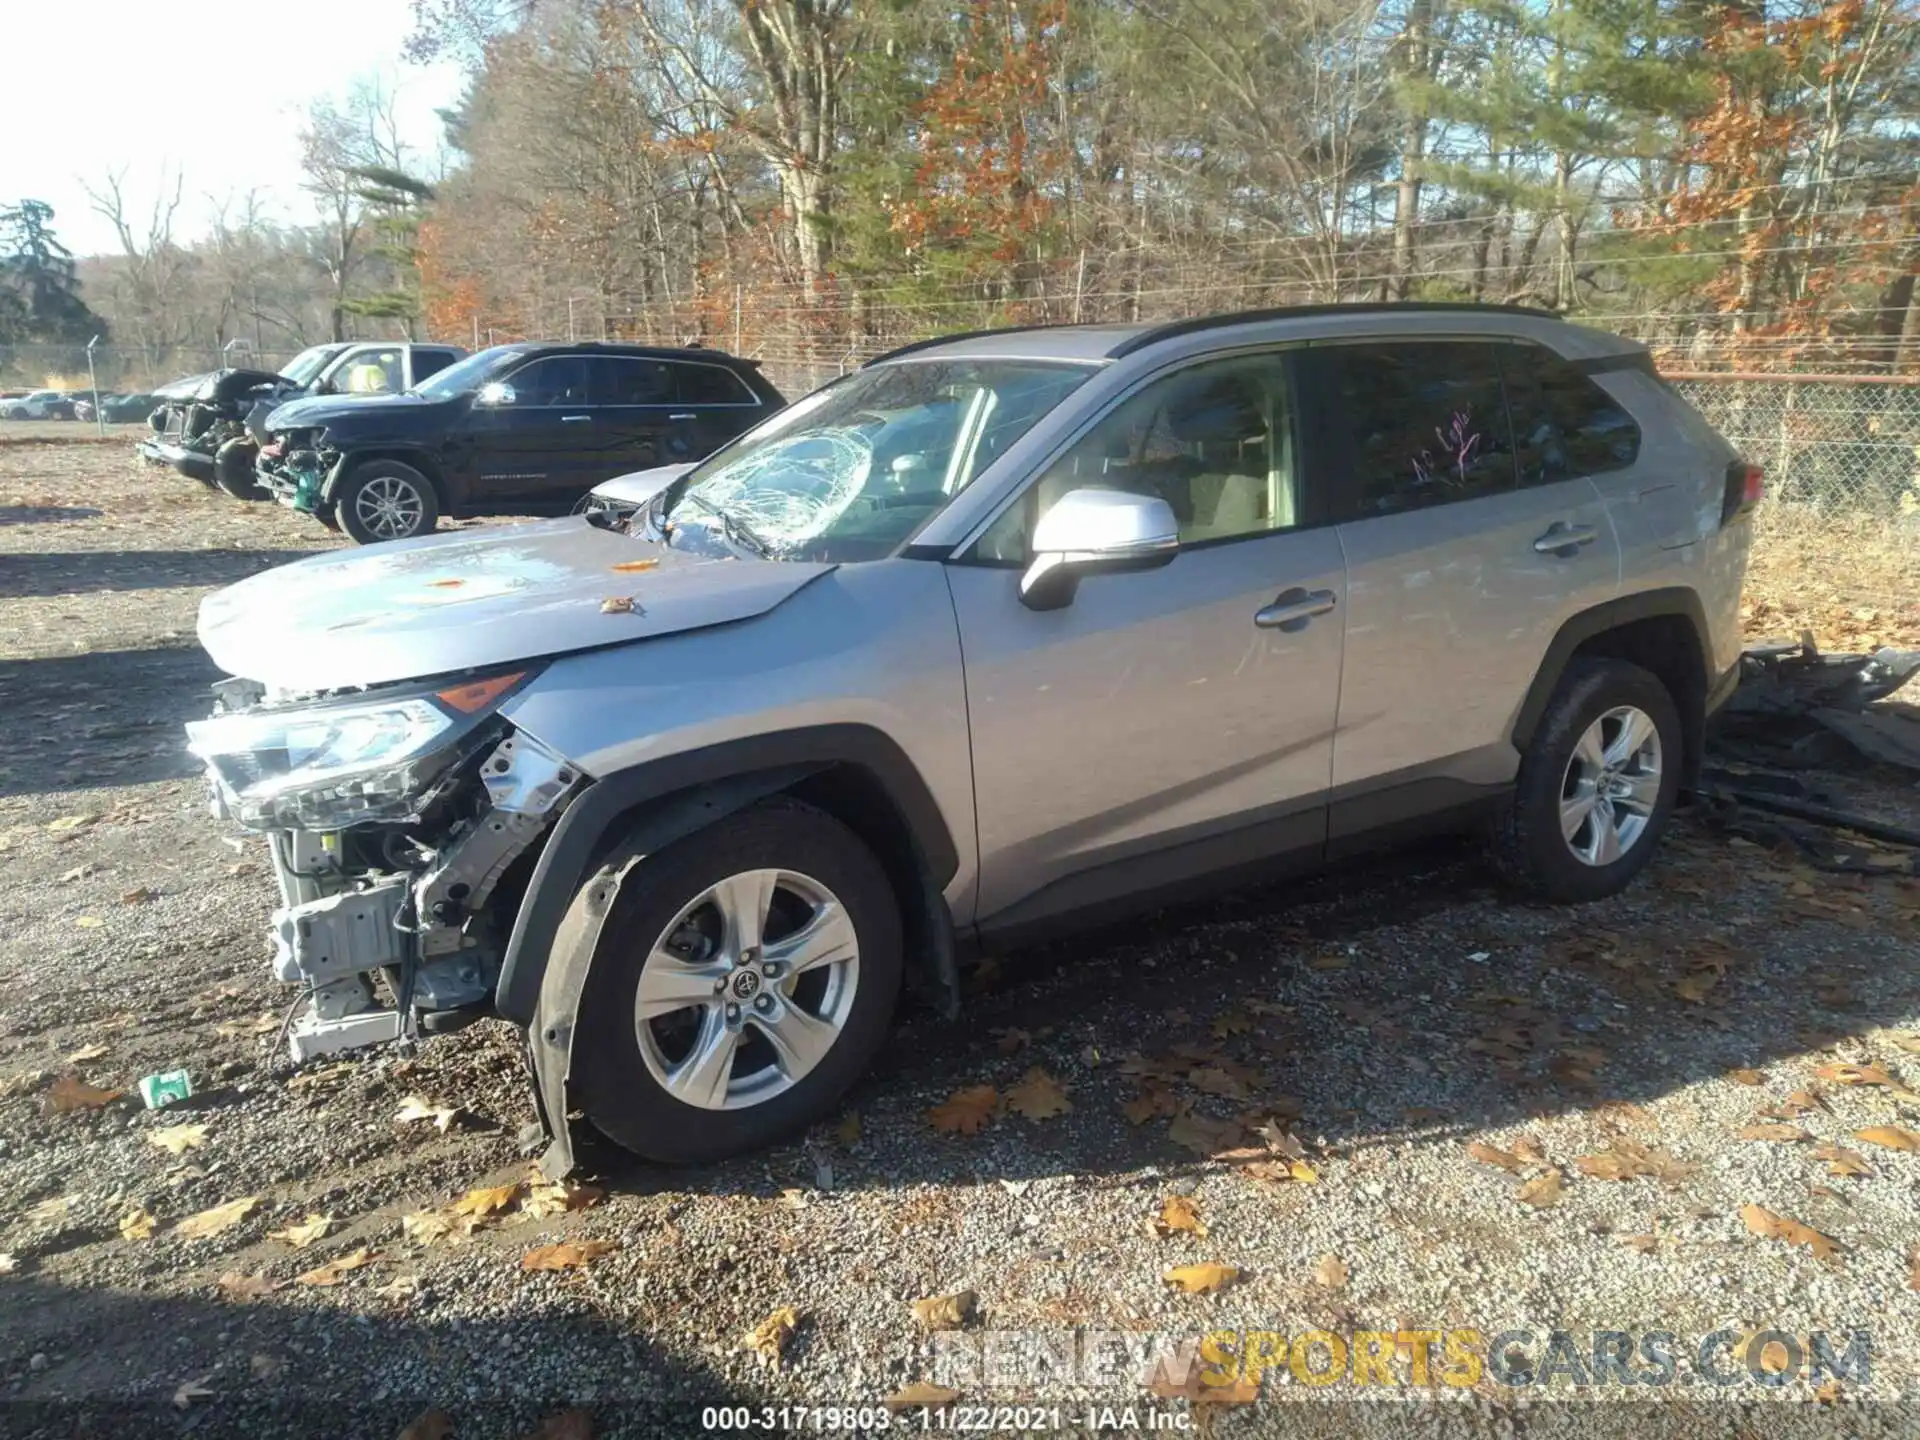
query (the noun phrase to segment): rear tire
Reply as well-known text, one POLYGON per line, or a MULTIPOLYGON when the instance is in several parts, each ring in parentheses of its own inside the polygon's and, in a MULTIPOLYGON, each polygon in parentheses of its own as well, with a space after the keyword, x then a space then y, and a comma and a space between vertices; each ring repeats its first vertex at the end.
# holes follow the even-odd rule
POLYGON ((236 437, 223 443, 216 452, 213 461, 215 483, 220 490, 236 499, 246 501, 262 501, 270 498, 270 493, 257 482, 254 470, 259 448, 251 438, 236 437))
POLYGON ((591 1123, 616 1143, 645 1158, 669 1163, 707 1163, 763 1147, 825 1117, 880 1050, 890 1027, 904 964, 899 904, 879 863, 864 843, 831 815, 778 796, 675 843, 629 872, 606 921, 581 1002, 572 1063, 574 1092, 591 1123))
POLYGON ((1496 823, 1491 856, 1503 879, 1526 895, 1556 903, 1584 902, 1608 897, 1624 889, 1650 860, 1677 801, 1684 758, 1684 734, 1677 707, 1662 681, 1641 667, 1616 659, 1578 658, 1569 664, 1523 756, 1512 801, 1496 823))
POLYGON ((358 544, 365 545, 426 535, 436 527, 439 511, 437 496, 432 483, 419 470, 395 460, 372 460, 355 467, 331 498, 340 527, 358 544))

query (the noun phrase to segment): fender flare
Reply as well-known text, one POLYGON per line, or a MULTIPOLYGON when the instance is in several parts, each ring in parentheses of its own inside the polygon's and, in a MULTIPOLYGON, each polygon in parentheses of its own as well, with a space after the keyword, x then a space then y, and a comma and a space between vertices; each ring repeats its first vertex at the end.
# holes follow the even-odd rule
POLYGON ((1699 594, 1689 587, 1677 586, 1645 591, 1609 600, 1570 617, 1555 635, 1516 715, 1510 736, 1515 749, 1524 753, 1571 659, 1582 645, 1596 637, 1629 624, 1654 618, 1679 617, 1688 621, 1697 640, 1702 661, 1702 696, 1712 687, 1710 631, 1699 594))
POLYGON ((319 498, 326 504, 334 504, 339 489, 353 470, 364 461, 391 460, 418 470, 434 489, 443 515, 451 509, 453 501, 437 461, 426 447, 403 443, 391 445, 375 443, 343 450, 325 479, 319 498))

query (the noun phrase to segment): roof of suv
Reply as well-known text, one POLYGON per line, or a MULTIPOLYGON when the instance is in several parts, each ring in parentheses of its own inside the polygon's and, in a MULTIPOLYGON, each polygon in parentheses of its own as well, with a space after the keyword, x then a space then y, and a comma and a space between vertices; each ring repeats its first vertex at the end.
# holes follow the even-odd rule
POLYGON ((1639 352, 1645 347, 1616 335, 1567 322, 1548 310, 1514 305, 1396 302, 1308 305, 1232 313, 1155 323, 1030 326, 956 334, 917 342, 895 349, 866 363, 875 365, 913 355, 953 357, 1054 359, 1086 362, 1115 360, 1176 339, 1222 331, 1221 343, 1258 338, 1322 338, 1344 333, 1428 335, 1468 332, 1523 337, 1542 341, 1569 358, 1580 359, 1639 352), (1257 335, 1235 336, 1224 332, 1257 329, 1257 335))
MULTIPOLYGON (((651 359, 691 361, 752 369, 759 369, 760 361, 717 349, 702 347, 668 347, 592 340, 594 341, 542 342, 512 346, 526 354, 605 354, 651 359)), ((504 344, 494 348, 508 348, 504 344)))

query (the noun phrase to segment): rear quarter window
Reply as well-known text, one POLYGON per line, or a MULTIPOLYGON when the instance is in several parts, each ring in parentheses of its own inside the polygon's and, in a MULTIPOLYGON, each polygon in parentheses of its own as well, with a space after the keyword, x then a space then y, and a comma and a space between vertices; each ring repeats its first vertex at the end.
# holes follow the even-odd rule
POLYGON ((1522 485, 1547 484, 1629 468, 1638 459, 1641 441, 1640 427, 1622 404, 1571 362, 1535 345, 1499 346, 1522 485))
POLYGON ((745 405, 757 403, 757 398, 735 372, 721 366, 693 363, 683 363, 675 366, 678 386, 678 398, 681 403, 700 405, 745 405))
POLYGON ((455 352, 444 350, 415 350, 413 358, 413 375, 416 383, 433 375, 444 369, 453 362, 456 357, 455 352))

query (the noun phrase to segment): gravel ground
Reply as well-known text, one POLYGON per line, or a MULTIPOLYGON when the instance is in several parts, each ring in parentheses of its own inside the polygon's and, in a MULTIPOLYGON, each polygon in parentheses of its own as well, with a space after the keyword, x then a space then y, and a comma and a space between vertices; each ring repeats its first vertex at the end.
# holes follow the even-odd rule
MULTIPOLYGON (((914 1013, 836 1122, 794 1145, 711 1170, 668 1170, 589 1151, 595 1191, 548 1215, 528 1188, 471 1233, 423 1242, 402 1219, 525 1178, 530 1108, 513 1030, 491 1022, 417 1048, 292 1070, 274 1042, 286 995, 268 979, 262 927, 274 898, 264 854, 210 822, 176 727, 202 710, 210 668, 191 643, 193 608, 209 588, 334 541, 316 525, 275 507, 240 505, 58 426, 0 426, 0 910, 0 1432, 10 1435, 675 1436, 702 1433, 705 1404, 874 1406, 915 1381, 949 1381, 964 1405, 1037 1399, 1054 1428, 1081 1434, 1091 1402, 1225 1435, 1374 1433, 1681 1436, 1914 1433, 1903 1402, 1916 1396, 1920 1156, 1854 1137, 1866 1127, 1920 1128, 1919 984, 1920 884, 1827 876, 1682 820, 1654 871, 1622 897, 1577 911, 1510 904, 1459 844, 1181 911, 986 966, 958 1024, 914 1013), (1672 1332, 1680 1365, 1670 1385, 1575 1389, 1566 1370, 1529 1388, 1453 1370, 1421 1389, 1402 1354, 1395 1388, 1307 1385, 1280 1363, 1254 1406, 1219 1388, 1156 1397, 1133 1383, 1027 1378, 966 1373, 989 1331, 1134 1335, 1465 1330, 1542 1364, 1556 1330, 1591 1364, 1595 1331, 1672 1332), (1871 1332, 1872 1366, 1827 1387, 1803 1365, 1764 1389, 1721 1347, 1710 1359, 1739 1383, 1710 1385, 1691 1362, 1702 1336, 1871 1332), (68 1077, 115 1091, 174 1066, 193 1073, 194 1098, 152 1114, 130 1096, 93 1107, 68 1077), (977 1297, 965 1329, 929 1338, 911 1302, 965 1290, 977 1297), (958 1091, 997 1087, 976 1133, 943 1132, 929 1114, 958 1091), (524 1269, 535 1247, 592 1239, 617 1247, 572 1269, 524 1269), (1203 1261, 1237 1269, 1223 1289, 1187 1295, 1162 1275, 1203 1261), (774 1364, 742 1342, 785 1305, 797 1322, 774 1364), (1153 1232, 1168 1196, 1189 1196, 1207 1234, 1153 1232), (252 1211, 202 1239, 187 1217, 251 1197, 252 1211), (1757 1204, 1816 1233, 1766 1239, 1742 1215, 1757 1204), (411 1095, 459 1109, 448 1126, 394 1118, 411 1095), (330 1217, 304 1249, 270 1233, 330 1217), (191 1124, 202 1143, 171 1154, 156 1138, 191 1124)), ((1855 777, 1886 813, 1920 821, 1912 778, 1855 777)), ((959 1411, 944 1428, 1013 1434, 1015 1418, 959 1411)), ((775 1413, 775 1433, 827 1420, 775 1413)))

